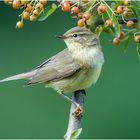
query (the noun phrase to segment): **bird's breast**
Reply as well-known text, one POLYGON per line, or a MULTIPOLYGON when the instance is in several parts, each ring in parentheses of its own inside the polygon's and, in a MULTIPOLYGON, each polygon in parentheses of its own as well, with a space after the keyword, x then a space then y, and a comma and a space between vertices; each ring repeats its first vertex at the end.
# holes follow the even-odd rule
POLYGON ((72 52, 72 56, 80 62, 81 64, 82 65, 86 67, 91 67, 91 68, 95 67, 99 67, 103 65, 104 61, 104 57, 102 52, 99 48, 95 47, 85 48, 78 47, 72 52))

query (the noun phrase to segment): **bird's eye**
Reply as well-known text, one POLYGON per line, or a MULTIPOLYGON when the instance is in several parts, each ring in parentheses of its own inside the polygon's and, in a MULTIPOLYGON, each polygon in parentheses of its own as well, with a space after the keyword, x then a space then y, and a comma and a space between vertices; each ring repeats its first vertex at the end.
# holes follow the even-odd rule
POLYGON ((77 37, 78 35, 77 34, 73 34, 73 37, 77 37))

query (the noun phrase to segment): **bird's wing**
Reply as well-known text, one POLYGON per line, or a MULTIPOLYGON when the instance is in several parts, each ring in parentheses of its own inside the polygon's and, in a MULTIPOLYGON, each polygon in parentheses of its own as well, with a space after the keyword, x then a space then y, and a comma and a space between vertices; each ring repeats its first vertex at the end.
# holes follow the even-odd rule
POLYGON ((31 79, 29 82, 29 84, 40 83, 46 82, 55 81, 68 77, 72 75, 81 69, 81 67, 79 61, 74 59, 68 49, 66 49, 62 51, 56 55, 52 57, 37 67, 36 70, 37 70, 35 74, 31 79))

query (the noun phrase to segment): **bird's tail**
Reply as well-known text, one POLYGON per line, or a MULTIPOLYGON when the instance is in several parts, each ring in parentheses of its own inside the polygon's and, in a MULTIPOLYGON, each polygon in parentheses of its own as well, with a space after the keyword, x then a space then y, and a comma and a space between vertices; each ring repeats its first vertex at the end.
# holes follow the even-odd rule
POLYGON ((8 81, 16 80, 21 79, 30 79, 34 76, 35 72, 36 71, 33 71, 29 72, 16 75, 6 78, 2 80, 0 80, 0 83, 8 81))

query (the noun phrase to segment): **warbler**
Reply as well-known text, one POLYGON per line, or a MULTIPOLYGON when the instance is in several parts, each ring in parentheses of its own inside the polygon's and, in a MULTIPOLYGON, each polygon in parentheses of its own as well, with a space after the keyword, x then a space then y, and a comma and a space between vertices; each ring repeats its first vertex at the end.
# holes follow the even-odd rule
POLYGON ((98 79, 101 72, 102 66, 104 62, 104 58, 100 43, 98 36, 88 29, 84 27, 74 27, 61 36, 58 36, 58 38, 63 39, 67 46, 68 47, 50 58, 34 69, 26 73, 19 74, 11 77, 6 78, 0 81, 1 82, 9 81, 13 80, 22 79, 28 79, 29 81, 27 85, 29 85, 41 83, 45 84, 48 87, 50 87, 54 89, 59 93, 63 93, 74 92, 80 90, 85 89, 89 87, 93 84, 95 84, 98 79))

